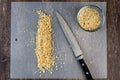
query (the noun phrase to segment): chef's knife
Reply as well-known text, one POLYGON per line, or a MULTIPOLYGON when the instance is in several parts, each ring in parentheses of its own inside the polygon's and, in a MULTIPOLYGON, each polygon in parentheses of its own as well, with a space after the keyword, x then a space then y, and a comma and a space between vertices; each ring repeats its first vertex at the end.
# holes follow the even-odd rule
POLYGON ((63 18, 57 11, 56 14, 56 15, 60 24, 63 31, 71 47, 73 51, 75 56, 80 64, 87 79, 88 80, 93 80, 92 76, 83 58, 83 54, 78 44, 78 43, 75 38, 73 34, 68 25, 63 18))

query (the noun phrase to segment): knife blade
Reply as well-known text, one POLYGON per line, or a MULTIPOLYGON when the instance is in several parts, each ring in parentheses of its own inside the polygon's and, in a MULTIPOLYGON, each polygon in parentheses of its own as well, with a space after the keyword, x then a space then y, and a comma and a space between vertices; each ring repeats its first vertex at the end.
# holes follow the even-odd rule
POLYGON ((64 33, 73 51, 76 58, 80 64, 87 79, 88 80, 93 80, 92 76, 83 58, 83 54, 82 50, 81 50, 79 45, 71 30, 66 22, 61 15, 57 12, 56 11, 56 16, 64 33))

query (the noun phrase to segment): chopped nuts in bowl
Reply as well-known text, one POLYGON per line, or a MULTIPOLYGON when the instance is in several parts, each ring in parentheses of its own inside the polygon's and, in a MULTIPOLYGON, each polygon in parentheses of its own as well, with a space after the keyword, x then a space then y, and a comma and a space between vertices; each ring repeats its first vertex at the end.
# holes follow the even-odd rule
POLYGON ((94 5, 89 5, 91 6, 86 6, 81 8, 78 13, 77 16, 78 23, 80 24, 81 28, 87 31, 91 31, 90 32, 98 30, 103 24, 104 22, 104 15, 101 9, 98 7, 94 5))

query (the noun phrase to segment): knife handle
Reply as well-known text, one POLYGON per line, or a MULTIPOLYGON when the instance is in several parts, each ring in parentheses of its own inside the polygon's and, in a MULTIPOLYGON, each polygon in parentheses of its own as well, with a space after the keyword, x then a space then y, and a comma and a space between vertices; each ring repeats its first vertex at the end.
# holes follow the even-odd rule
POLYGON ((87 79, 88 80, 94 80, 92 77, 92 76, 84 60, 83 59, 79 59, 81 60, 78 60, 81 65, 82 68, 85 75, 87 79))

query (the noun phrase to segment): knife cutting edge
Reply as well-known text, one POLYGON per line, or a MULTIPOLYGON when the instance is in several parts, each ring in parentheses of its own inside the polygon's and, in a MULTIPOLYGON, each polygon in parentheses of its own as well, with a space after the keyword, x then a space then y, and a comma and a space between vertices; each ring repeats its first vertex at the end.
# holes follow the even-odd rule
POLYGON ((92 76, 83 58, 83 52, 81 50, 79 45, 78 44, 78 43, 75 38, 73 34, 68 25, 63 18, 57 11, 56 14, 58 20, 65 35, 73 51, 75 56, 80 64, 87 79, 88 80, 93 80, 92 76))

